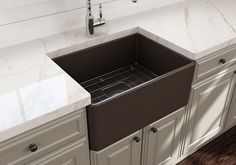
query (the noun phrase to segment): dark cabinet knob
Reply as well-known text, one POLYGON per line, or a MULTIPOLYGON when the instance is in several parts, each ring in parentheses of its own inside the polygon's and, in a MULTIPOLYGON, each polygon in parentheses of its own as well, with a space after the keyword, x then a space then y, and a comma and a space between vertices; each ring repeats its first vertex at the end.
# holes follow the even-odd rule
POLYGON ((135 138, 134 136, 134 141, 138 143, 138 141, 139 143, 141 139, 139 138, 141 137, 136 136, 135 138))
POLYGON ((157 128, 153 127, 152 126, 151 130, 154 134, 155 133, 157 132, 157 128))
POLYGON ((221 59, 220 58, 219 63, 224 64, 226 63, 226 59, 221 59))
POLYGON ((33 152, 37 151, 38 148, 36 144, 31 144, 29 145, 29 149, 32 153, 33 152))

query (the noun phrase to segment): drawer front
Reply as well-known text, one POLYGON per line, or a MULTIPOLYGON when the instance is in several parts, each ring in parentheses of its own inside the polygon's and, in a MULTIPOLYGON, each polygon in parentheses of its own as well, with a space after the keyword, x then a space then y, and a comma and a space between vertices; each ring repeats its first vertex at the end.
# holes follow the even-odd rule
POLYGON ((28 163, 25 164, 28 165, 90 165, 89 154, 88 142, 87 137, 84 137, 66 146, 64 146, 59 149, 44 156, 40 157, 40 158, 28 163))
POLYGON ((84 136, 87 132, 85 111, 83 110, 68 115, 58 119, 50 123, 44 125, 34 130, 28 132, 8 141, 0 146, 0 165, 7 164, 16 164, 35 159, 42 155, 43 155, 64 145, 80 137, 84 136), (30 151, 29 146, 31 144, 35 144, 38 149, 34 152, 30 151))
POLYGON ((199 61, 197 65, 197 69, 196 78, 195 80, 198 80, 206 77, 231 65, 236 62, 236 50, 235 45, 234 47, 228 48, 226 49, 228 50, 222 50, 216 53, 218 55, 213 55, 212 57, 205 59, 199 61))

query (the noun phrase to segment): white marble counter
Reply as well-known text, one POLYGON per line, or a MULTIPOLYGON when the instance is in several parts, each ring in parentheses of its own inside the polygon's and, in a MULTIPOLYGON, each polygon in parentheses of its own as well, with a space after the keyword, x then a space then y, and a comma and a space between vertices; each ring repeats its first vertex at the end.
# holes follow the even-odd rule
POLYGON ((92 38, 85 37, 85 28, 67 32, 27 43, 8 48, 1 49, 0 54, 0 142, 10 137, 32 128, 70 112, 89 105, 91 101, 90 94, 86 91, 50 59, 56 57, 75 51, 112 40, 129 34, 140 33, 182 54, 195 60, 221 49, 236 43, 236 0, 187 0, 187 1, 158 9, 110 21, 103 27, 95 30, 96 35, 92 38))
POLYGON ((39 41, 32 42, 20 45, 10 48, 1 49, 0 54, 0 129, 0 142, 11 137, 38 126, 44 123, 84 107, 90 104, 90 94, 85 90, 60 68, 47 56, 43 42, 39 41))
POLYGON ((129 34, 138 33, 144 34, 160 43, 161 43, 192 59, 196 60, 211 53, 228 46, 236 43, 236 0, 187 0, 187 1, 146 12, 114 20, 108 22, 107 26, 99 29, 95 29, 96 35, 92 38, 87 38, 85 35, 84 29, 79 29, 61 34, 44 38, 43 40, 47 48, 48 54, 51 57, 55 57, 78 50, 118 38, 129 34))

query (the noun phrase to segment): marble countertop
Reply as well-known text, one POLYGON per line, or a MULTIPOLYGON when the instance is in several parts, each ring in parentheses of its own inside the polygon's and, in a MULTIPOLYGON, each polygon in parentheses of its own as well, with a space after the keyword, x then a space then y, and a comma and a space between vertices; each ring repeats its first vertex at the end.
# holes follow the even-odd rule
POLYGON ((42 39, 46 46, 48 54, 51 58, 59 56, 85 48, 109 41, 124 36, 135 33, 140 33, 192 59, 197 60, 216 51, 236 43, 236 0, 187 0, 173 5, 172 5, 125 17, 113 20, 107 22, 107 25, 98 29, 95 29, 95 36, 92 38, 87 38, 84 29, 78 29, 42 39))
POLYGON ((0 115, 0 142, 21 133, 55 119, 76 110, 83 108, 91 103, 90 94, 85 90, 74 80, 51 60, 46 54, 45 47, 42 41, 34 41, 32 42, 23 44, 10 48, 1 49, 0 54, 0 115))
POLYGON ((0 54, 0 133, 0 142, 28 130, 61 116, 89 105, 91 102, 90 94, 77 83, 50 59, 102 43, 131 34, 138 33, 142 34, 192 59, 196 60, 216 51, 236 43, 236 0, 188 0, 173 5, 109 21, 105 26, 95 30, 95 36, 91 38, 86 37, 84 28, 62 33, 15 46, 1 49, 0 54))

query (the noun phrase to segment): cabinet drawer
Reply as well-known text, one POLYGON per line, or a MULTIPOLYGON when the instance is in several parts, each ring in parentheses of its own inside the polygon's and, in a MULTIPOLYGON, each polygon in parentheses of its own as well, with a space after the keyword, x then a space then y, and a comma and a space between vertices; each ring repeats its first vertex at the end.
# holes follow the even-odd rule
POLYGON ((86 122, 85 111, 81 110, 68 115, 51 122, 33 130, 25 133, 7 141, 0 144, 0 165, 9 164, 21 164, 26 161, 32 160, 38 158, 38 157, 58 148, 78 138, 83 136, 87 133, 86 122), (37 150, 33 152, 29 149, 29 144, 34 144, 37 146, 37 150))
POLYGON ((64 146, 59 149, 44 156, 40 157, 40 158, 28 163, 25 164, 28 165, 90 165, 89 155, 88 142, 87 137, 84 137, 66 146, 64 146))
POLYGON ((236 61, 236 50, 235 45, 234 47, 230 47, 228 48, 215 53, 209 58, 203 59, 198 61, 197 63, 197 67, 196 80, 198 80, 206 77, 231 65, 236 61))

